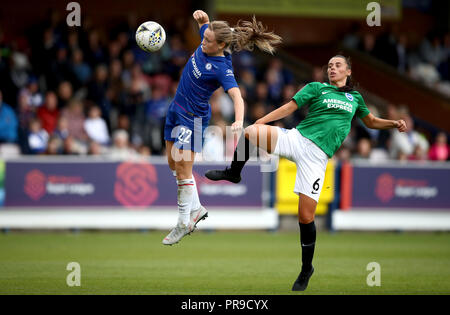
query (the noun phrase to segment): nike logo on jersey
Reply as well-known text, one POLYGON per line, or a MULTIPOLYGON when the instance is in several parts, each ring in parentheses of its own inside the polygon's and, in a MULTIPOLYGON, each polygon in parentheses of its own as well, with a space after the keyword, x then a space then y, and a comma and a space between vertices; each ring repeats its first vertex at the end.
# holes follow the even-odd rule
POLYGON ((322 96, 323 95, 331 92, 329 91, 325 92, 322 92, 322 96))

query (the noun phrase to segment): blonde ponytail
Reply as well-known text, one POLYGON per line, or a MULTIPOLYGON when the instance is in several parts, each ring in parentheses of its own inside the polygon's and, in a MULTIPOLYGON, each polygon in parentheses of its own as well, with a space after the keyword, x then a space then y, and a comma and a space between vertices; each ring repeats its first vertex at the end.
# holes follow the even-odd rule
POLYGON ((253 16, 252 22, 246 21, 238 21, 237 25, 234 27, 232 49, 235 51, 246 50, 252 51, 255 45, 261 50, 273 54, 275 51, 275 46, 276 46, 282 43, 282 38, 274 33, 272 32, 266 32, 267 28, 253 16))
POLYGON ((215 33, 216 41, 219 43, 225 43, 225 47, 233 51, 247 50, 252 51, 256 45, 261 50, 273 54, 276 46, 282 43, 282 38, 279 36, 272 32, 266 32, 267 28, 253 16, 252 22, 246 21, 238 21, 237 25, 232 28, 230 28, 228 23, 223 21, 214 21, 209 24, 209 28, 215 33))

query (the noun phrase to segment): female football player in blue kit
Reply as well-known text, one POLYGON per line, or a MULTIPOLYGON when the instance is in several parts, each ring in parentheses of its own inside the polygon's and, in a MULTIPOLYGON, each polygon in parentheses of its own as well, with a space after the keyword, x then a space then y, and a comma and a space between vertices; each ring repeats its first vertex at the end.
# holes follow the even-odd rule
POLYGON ((179 214, 177 226, 163 239, 163 245, 171 245, 180 241, 182 237, 192 232, 198 222, 208 216, 207 210, 201 205, 192 171, 195 153, 201 152, 203 141, 203 132, 208 125, 211 114, 209 100, 214 91, 221 86, 228 93, 234 103, 235 115, 235 122, 231 125, 232 132, 241 132, 243 126, 244 110, 244 102, 234 76, 231 58, 232 51, 251 50, 255 46, 262 50, 272 54, 275 46, 281 43, 281 37, 271 32, 267 32, 263 25, 254 18, 252 22, 240 21, 234 28, 230 28, 227 22, 219 21, 210 22, 207 14, 203 11, 198 10, 192 13, 200 28, 201 44, 192 55, 183 70, 175 97, 169 108, 166 118, 164 135, 169 166, 177 180, 178 190, 178 206, 179 214))

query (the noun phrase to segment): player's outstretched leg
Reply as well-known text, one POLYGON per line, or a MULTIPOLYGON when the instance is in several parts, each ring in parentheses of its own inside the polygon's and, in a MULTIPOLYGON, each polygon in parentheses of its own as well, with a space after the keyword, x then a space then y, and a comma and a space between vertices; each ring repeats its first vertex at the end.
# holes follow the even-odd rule
POLYGON ((250 148, 253 150, 256 150, 256 148, 247 138, 244 133, 240 137, 233 156, 233 160, 229 169, 228 167, 224 170, 211 170, 205 173, 205 176, 209 179, 215 181, 221 180, 225 180, 229 181, 233 183, 239 183, 241 180, 241 171, 245 164, 248 160, 250 156, 250 148))
POLYGON ((239 140, 235 150, 230 168, 226 168, 225 170, 211 170, 205 173, 205 175, 208 179, 216 181, 221 180, 226 180, 235 183, 239 183, 241 180, 241 171, 251 156, 256 155, 258 146, 270 153, 272 153, 274 149, 278 136, 277 132, 273 126, 259 124, 255 124, 246 128, 239 140))

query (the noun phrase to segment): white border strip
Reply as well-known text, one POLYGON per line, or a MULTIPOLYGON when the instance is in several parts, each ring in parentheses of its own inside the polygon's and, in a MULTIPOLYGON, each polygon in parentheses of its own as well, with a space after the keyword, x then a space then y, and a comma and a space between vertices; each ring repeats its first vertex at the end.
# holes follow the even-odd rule
POLYGON ((337 210, 332 213, 332 225, 334 230, 371 230, 375 231, 392 230, 434 231, 450 231, 450 212, 422 211, 412 211, 408 212, 402 211, 377 211, 369 210, 359 211, 351 210, 347 211, 337 210))
MULTIPOLYGON (((149 210, 109 210, 89 209, 79 210, 75 209, 61 210, 26 210, 0 211, 0 228, 5 229, 161 229, 165 230, 173 228, 176 224, 179 212, 175 209, 162 209, 149 210)), ((258 210, 243 209, 238 211, 232 211, 222 208, 208 208, 209 216, 207 219, 198 224, 198 229, 277 229, 279 223, 278 214, 275 209, 269 208, 258 210)))

